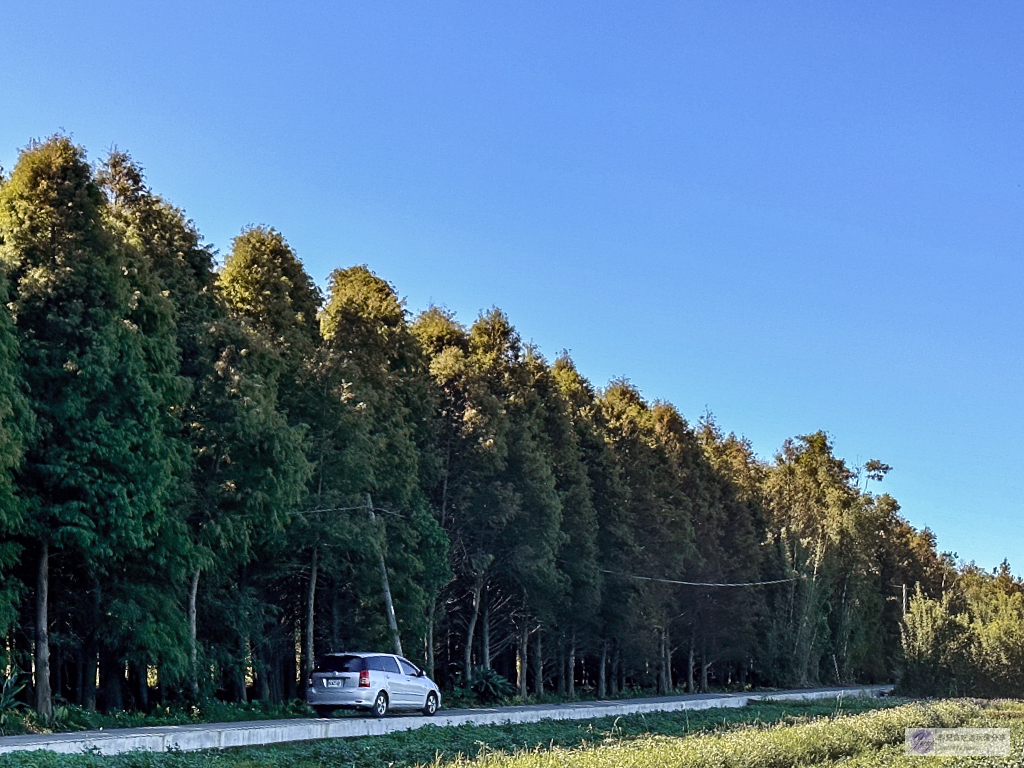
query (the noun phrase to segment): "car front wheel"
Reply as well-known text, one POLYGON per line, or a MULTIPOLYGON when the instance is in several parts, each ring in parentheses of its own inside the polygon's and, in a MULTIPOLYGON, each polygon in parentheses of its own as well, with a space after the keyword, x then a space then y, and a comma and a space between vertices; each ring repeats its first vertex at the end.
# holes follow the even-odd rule
POLYGON ((433 716, 436 712, 438 708, 438 702, 437 695, 433 692, 428 694, 422 713, 426 716, 433 716))
POLYGON ((387 694, 383 691, 378 693, 371 711, 374 717, 382 717, 387 713, 388 707, 388 701, 387 694))

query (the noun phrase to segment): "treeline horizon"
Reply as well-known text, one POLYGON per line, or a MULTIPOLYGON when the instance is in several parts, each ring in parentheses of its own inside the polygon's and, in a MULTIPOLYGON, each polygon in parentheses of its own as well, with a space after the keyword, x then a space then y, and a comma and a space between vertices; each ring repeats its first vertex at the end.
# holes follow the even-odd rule
MULTIPOLYGON (((27 146, 10 175, 0 175, 0 628, 7 672, 25 674, 25 695, 42 717, 51 717, 55 699, 95 709, 149 709, 156 701, 301 699, 316 656, 336 650, 385 650, 403 653, 448 688, 500 674, 523 696, 555 691, 572 698, 581 685, 603 697, 633 686, 659 690, 891 681, 903 671, 907 605, 945 604, 967 570, 903 517, 895 498, 868 490, 891 469, 880 460, 848 466, 823 431, 787 440, 770 462, 759 459, 746 439, 722 430, 709 413, 691 424, 669 402, 648 400, 625 378, 597 389, 565 353, 549 363, 498 308, 485 311, 468 327, 441 306, 411 316, 394 287, 362 265, 336 269, 321 292, 281 233, 266 225, 243 229, 219 270, 211 248, 183 212, 151 191, 132 157, 116 150, 94 168, 71 139, 60 135, 27 146)), ((1020 595, 1006 565, 998 576, 974 572, 972 584, 1020 595)))

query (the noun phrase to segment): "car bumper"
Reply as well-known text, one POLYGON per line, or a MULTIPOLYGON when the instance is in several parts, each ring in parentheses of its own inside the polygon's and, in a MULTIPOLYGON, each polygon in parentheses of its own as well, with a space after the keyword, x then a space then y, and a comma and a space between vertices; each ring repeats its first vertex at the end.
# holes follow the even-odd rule
POLYGON ((371 688, 345 689, 336 690, 312 687, 307 687, 306 701, 311 706, 332 706, 342 708, 369 708, 374 704, 375 693, 371 688))

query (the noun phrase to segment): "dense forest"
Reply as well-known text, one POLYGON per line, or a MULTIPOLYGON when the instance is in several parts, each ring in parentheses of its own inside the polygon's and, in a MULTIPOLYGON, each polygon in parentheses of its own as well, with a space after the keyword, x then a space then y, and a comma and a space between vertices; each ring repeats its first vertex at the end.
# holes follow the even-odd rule
POLYGON ((965 679, 942 638, 960 637, 960 649, 984 649, 986 617, 1021 614, 1020 580, 963 568, 936 550, 932 534, 909 525, 891 496, 873 491, 890 468, 877 459, 855 467, 836 456, 826 432, 794 437, 769 462, 757 458, 746 439, 723 432, 709 413, 690 423, 669 402, 649 401, 625 378, 595 388, 564 353, 552 362, 521 338, 505 313, 491 308, 468 326, 440 306, 411 317, 395 288, 362 265, 336 269, 323 292, 279 231, 260 225, 242 230, 221 264, 183 212, 153 193, 130 156, 115 150, 95 168, 67 137, 29 144, 10 173, 0 176, 0 626, 8 675, 27 675, 25 694, 43 717, 57 700, 110 710, 216 695, 228 700, 301 698, 315 655, 334 650, 397 650, 426 668, 443 686, 464 685, 492 669, 525 696, 550 691, 610 695, 629 687, 668 689, 892 680, 909 663, 907 676, 959 685, 965 679))

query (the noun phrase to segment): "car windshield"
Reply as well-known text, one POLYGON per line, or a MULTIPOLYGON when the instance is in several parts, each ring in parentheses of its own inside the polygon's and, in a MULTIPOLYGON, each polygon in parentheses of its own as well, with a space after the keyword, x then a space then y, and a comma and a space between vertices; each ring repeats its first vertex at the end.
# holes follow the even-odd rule
POLYGON ((358 656, 350 655, 329 655, 320 658, 317 662, 314 671, 317 672, 359 672, 363 667, 363 658, 358 656))

